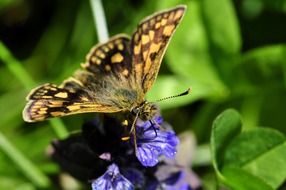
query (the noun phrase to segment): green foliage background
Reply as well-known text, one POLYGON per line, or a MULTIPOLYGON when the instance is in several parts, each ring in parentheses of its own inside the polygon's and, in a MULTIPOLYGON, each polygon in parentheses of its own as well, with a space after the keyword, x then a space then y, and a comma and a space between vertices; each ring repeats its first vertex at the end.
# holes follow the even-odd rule
MULTIPOLYGON (((194 164, 194 170, 202 180, 204 189, 216 189, 216 183, 214 179, 215 173, 224 184, 230 187, 240 189, 254 188, 238 186, 240 177, 250 178, 249 174, 243 175, 241 170, 221 166, 244 165, 247 171, 251 171, 251 164, 242 163, 232 157, 239 149, 245 142, 247 146, 264 147, 263 143, 270 144, 267 150, 272 150, 278 144, 285 144, 286 104, 286 0, 191 0, 137 1, 125 0, 117 1, 105 0, 103 4, 110 36, 120 33, 131 34, 140 20, 154 12, 180 4, 186 4, 188 9, 169 46, 156 83, 146 99, 150 101, 178 93, 191 86, 192 94, 188 96, 161 102, 160 104, 165 120, 171 123, 177 132, 190 131, 194 133, 198 143, 194 164), (237 137, 241 129, 244 133, 224 151, 224 164, 215 156, 222 149, 217 149, 216 145, 224 142, 218 130, 237 137), (209 144, 213 121, 219 113, 230 107, 239 111, 241 116, 233 110, 226 113, 227 122, 220 125, 217 119, 213 126, 212 143, 213 160, 207 159, 209 155, 201 154, 209 144), (248 139, 259 139, 252 142, 248 139), (214 162, 215 172, 211 165, 214 162), (265 142, 259 142, 263 138, 265 142)), ((56 178, 60 170, 47 156, 47 147, 52 139, 65 137, 67 133, 79 129, 84 120, 90 118, 93 114, 76 115, 41 123, 29 124, 23 122, 21 113, 25 103, 25 97, 30 90, 40 84, 50 82, 58 84, 77 69, 91 47, 98 42, 96 31, 89 1, 72 0, 66 1, 54 0, 50 1, 22 0, 0 0, 0 189, 59 189, 56 178)), ((285 189, 286 173, 276 171, 278 167, 270 162, 274 157, 282 159, 278 162, 280 169, 286 167, 285 154, 277 153, 261 164, 270 164, 267 170, 274 179, 261 181, 260 189, 285 189)), ((236 155, 246 155, 250 153, 245 151, 236 155)), ((266 151, 262 148, 260 154, 266 151)), ((251 156, 250 160, 256 162, 251 156)))

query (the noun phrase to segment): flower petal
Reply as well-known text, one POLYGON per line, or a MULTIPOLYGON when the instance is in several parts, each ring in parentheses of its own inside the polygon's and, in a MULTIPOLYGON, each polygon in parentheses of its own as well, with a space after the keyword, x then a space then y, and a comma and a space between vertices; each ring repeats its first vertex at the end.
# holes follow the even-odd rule
MULTIPOLYGON (((170 130, 164 130, 161 128, 157 128, 156 126, 152 126, 150 121, 147 121, 136 126, 137 132, 137 141, 136 156, 143 166, 154 166, 159 162, 158 157, 164 155, 169 158, 174 158, 176 153, 176 147, 179 142, 179 140, 175 134, 173 130, 169 129, 170 130)), ((162 117, 161 117, 156 116, 153 120, 160 124, 163 122, 162 117)))
POLYGON ((118 166, 115 164, 111 164, 113 165, 110 165, 105 173, 100 177, 92 182, 92 189, 95 190, 133 190, 134 188, 134 187, 129 180, 124 177, 124 176, 120 174, 118 166))
POLYGON ((142 165, 151 167, 156 165, 158 162, 159 151, 151 144, 146 144, 148 143, 144 144, 143 144, 137 147, 136 156, 141 163, 142 165))
POLYGON ((137 188, 141 188, 143 187, 145 183, 145 179, 144 175, 141 171, 137 169, 132 167, 130 167, 122 169, 122 174, 137 188))

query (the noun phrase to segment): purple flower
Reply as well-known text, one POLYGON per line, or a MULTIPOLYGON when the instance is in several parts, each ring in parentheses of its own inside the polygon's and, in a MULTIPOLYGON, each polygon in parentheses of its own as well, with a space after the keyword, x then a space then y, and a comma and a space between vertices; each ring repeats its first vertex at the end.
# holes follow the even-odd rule
POLYGON ((107 170, 103 175, 92 182, 92 189, 95 190, 133 190, 134 188, 134 187, 131 182, 122 175, 120 174, 118 166, 115 164, 113 164, 109 166, 107 170))
POLYGON ((187 167, 179 167, 174 158, 179 141, 174 132, 168 124, 164 123, 161 116, 156 116, 150 121, 145 122, 138 120, 136 124, 136 148, 134 148, 134 140, 126 141, 121 140, 126 131, 122 126, 122 122, 114 117, 104 116, 102 120, 95 119, 83 125, 81 133, 75 133, 68 138, 63 140, 57 140, 52 143, 53 147, 52 157, 61 167, 65 171, 69 173, 73 176, 85 182, 90 181, 93 190, 116 190, 114 189, 125 190, 142 189, 155 190, 160 189, 173 190, 177 189, 182 190, 187 190, 191 189, 190 182, 192 179, 188 174, 187 167))
POLYGON ((171 129, 165 129, 160 125, 164 122, 161 116, 155 116, 153 120, 145 122, 138 121, 136 128, 137 143, 136 152, 136 156, 142 165, 151 167, 156 165, 159 161, 159 157, 163 155, 169 158, 174 158, 176 153, 176 147, 179 142, 179 140, 176 136, 174 131, 171 129))

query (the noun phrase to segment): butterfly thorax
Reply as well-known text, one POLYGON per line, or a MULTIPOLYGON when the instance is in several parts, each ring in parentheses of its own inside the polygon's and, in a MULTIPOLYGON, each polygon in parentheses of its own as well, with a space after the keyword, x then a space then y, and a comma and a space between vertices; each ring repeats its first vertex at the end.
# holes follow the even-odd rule
POLYGON ((138 115, 139 118, 144 121, 151 120, 158 112, 158 108, 154 103, 150 103, 150 102, 145 101, 143 102, 138 106, 133 108, 132 108, 131 112, 135 115, 138 115))

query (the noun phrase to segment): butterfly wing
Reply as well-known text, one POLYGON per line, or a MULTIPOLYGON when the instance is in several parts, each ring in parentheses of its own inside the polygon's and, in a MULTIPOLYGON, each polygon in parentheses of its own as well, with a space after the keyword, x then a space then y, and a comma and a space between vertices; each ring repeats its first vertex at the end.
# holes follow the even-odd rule
POLYGON ((82 65, 83 69, 77 70, 74 75, 65 81, 59 86, 52 84, 45 84, 31 91, 27 98, 28 102, 23 112, 23 119, 28 122, 40 121, 52 117, 58 117, 72 114, 88 112, 102 112, 107 113, 123 111, 131 108, 138 97, 136 89, 132 88, 135 86, 133 77, 130 51, 130 41, 128 37, 122 35, 118 35, 110 39, 107 43, 98 45, 91 49, 86 58, 86 62, 82 65))
POLYGON ((106 43, 95 46, 87 56, 86 61, 82 66, 84 69, 76 71, 74 75, 59 86, 48 84, 43 85, 33 90, 27 98, 28 102, 23 112, 23 117, 25 121, 31 122, 44 120, 51 117, 58 117, 73 114, 87 112, 100 112, 109 113, 129 110, 143 101, 145 93, 150 89, 156 78, 159 70, 162 59, 170 38, 174 32, 183 15, 185 10, 184 5, 179 7, 158 13, 142 21, 133 35, 131 42, 128 37, 122 35, 118 35, 112 38, 106 43))
POLYGON ((168 45, 169 41, 182 18, 186 7, 184 6, 178 6, 178 7, 157 13, 145 19, 141 22, 137 28, 132 37, 131 45, 132 55, 133 55, 132 59, 134 66, 135 79, 137 84, 143 89, 143 94, 145 94, 152 86, 157 76, 161 63, 164 54, 168 45))

